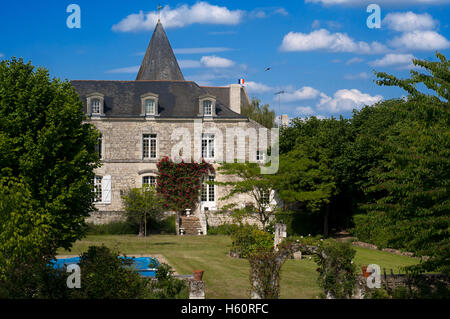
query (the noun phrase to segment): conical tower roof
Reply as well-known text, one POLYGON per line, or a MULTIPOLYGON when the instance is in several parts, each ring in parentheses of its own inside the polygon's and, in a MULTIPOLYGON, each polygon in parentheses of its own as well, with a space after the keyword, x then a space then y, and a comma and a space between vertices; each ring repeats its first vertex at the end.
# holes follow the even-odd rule
POLYGON ((184 78, 176 59, 164 29, 159 19, 150 42, 136 78, 136 80, 173 80, 184 81, 184 78))

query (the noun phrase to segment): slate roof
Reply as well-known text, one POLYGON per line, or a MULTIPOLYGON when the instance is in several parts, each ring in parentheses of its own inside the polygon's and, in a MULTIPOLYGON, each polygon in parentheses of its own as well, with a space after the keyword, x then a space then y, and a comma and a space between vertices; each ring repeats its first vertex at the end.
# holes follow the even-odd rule
POLYGON ((229 107, 229 87, 224 87, 220 88, 200 87, 195 82, 189 81, 106 81, 84 80, 73 80, 71 83, 79 94, 84 104, 84 110, 86 113, 87 101, 86 96, 92 93, 100 93, 104 95, 104 112, 107 117, 141 117, 141 96, 147 93, 151 93, 158 94, 158 113, 160 118, 197 118, 199 111, 199 97, 206 94, 210 94, 216 96, 216 118, 233 119, 247 119, 247 117, 232 111, 229 107))
POLYGON ((158 19, 158 21, 150 42, 136 78, 136 80, 170 80, 185 81, 181 71, 174 54, 169 41, 162 25, 158 19))
MULTIPOLYGON (((158 95, 158 113, 160 118, 197 118, 199 111, 199 97, 208 94, 216 96, 216 118, 239 119, 248 119, 247 117, 232 111, 229 107, 229 87, 201 87, 191 81, 185 81, 161 23, 158 21, 140 68, 136 81, 106 81, 84 80, 74 80, 70 82, 79 94, 84 104, 84 112, 88 109, 86 96, 93 93, 101 93, 104 97, 104 114, 108 117, 141 117, 141 96, 147 93, 153 93, 158 95)), ((248 104, 248 97, 242 87, 241 92, 241 104, 248 104)))

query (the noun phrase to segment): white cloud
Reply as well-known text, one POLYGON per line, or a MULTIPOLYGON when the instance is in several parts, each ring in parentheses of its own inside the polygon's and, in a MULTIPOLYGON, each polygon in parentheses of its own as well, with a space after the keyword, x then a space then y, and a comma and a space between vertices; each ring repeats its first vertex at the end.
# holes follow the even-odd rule
POLYGON ((363 93, 356 89, 342 89, 334 93, 333 97, 330 97, 323 93, 321 93, 321 97, 320 101, 317 105, 318 109, 332 113, 336 113, 341 112, 350 111, 354 109, 359 109, 365 105, 372 105, 380 101, 383 97, 379 95, 373 96, 363 93))
MULTIPOLYGON (((382 4, 396 5, 399 4, 421 4, 426 5, 424 4, 431 5, 436 4, 449 3, 450 0, 377 0, 376 3, 381 5, 382 4)), ((364 5, 374 3, 374 0, 305 0, 306 3, 320 3, 326 5, 364 5)))
POLYGON ((139 66, 135 66, 120 68, 114 69, 106 71, 106 73, 122 73, 126 74, 131 73, 138 73, 140 66, 138 65, 139 66))
POLYGON ((274 12, 274 13, 279 14, 285 16, 289 15, 289 14, 286 9, 282 8, 278 8, 280 9, 276 9, 274 12))
POLYGON ((197 60, 191 60, 185 59, 187 60, 178 60, 178 61, 180 68, 184 69, 189 68, 197 68, 202 67, 202 64, 197 60))
POLYGON ((317 19, 313 21, 312 26, 313 29, 317 29, 320 28, 321 22, 320 24, 320 20, 317 20, 317 19))
MULTIPOLYGON (((287 92, 283 94, 280 95, 280 101, 287 102, 303 100, 314 99, 318 97, 321 93, 317 90, 313 88, 308 86, 305 86, 293 92, 287 92)), ((277 95, 274 99, 278 99, 277 95)))
POLYGON ((300 106, 295 108, 298 114, 303 115, 307 115, 307 116, 315 114, 315 112, 312 107, 308 106, 300 106))
POLYGON ((206 54, 210 53, 223 52, 233 50, 233 49, 225 47, 201 47, 199 48, 178 48, 174 49, 174 53, 177 54, 206 54))
POLYGON ((2 53, 0 53, 0 58, 4 57, 4 54, 2 53))
POLYGON ((366 72, 360 72, 362 73, 354 74, 348 74, 344 76, 344 79, 351 80, 361 79, 366 80, 370 78, 370 74, 369 74, 366 72))
POLYGON ((250 81, 245 83, 246 88, 248 92, 255 93, 262 93, 269 92, 274 90, 275 89, 271 87, 261 83, 250 81))
POLYGON ((431 30, 437 25, 438 21, 434 20, 431 15, 427 13, 421 14, 416 14, 410 11, 403 13, 391 13, 387 14, 383 20, 382 25, 387 24, 388 28, 396 31, 403 32, 407 32, 417 30, 431 30))
MULTIPOLYGON (((165 28, 171 28, 182 27, 196 23, 203 24, 214 24, 235 25, 241 22, 245 12, 241 10, 230 10, 225 7, 210 4, 206 2, 198 2, 190 7, 185 4, 172 9, 167 4, 161 11, 161 20, 165 28)), ((153 30, 158 20, 159 16, 158 12, 154 11, 144 14, 142 10, 138 13, 129 15, 111 28, 115 31, 127 32, 134 31, 153 30)))
POLYGON ((228 59, 215 56, 203 56, 200 61, 205 67, 214 68, 227 68, 235 65, 236 64, 232 61, 228 59))
POLYGON ((319 29, 308 34, 297 32, 290 32, 284 36, 280 50, 285 51, 302 51, 325 50, 336 52, 352 52, 364 54, 377 54, 386 52, 388 49, 382 44, 378 42, 372 42, 371 44, 362 41, 356 42, 345 33, 331 33, 325 29, 319 29))
POLYGON ((364 59, 357 57, 353 57, 355 58, 352 58, 346 62, 346 65, 350 65, 356 63, 360 63, 364 61, 364 59))
POLYGON ((393 54, 388 54, 383 57, 384 58, 378 59, 369 63, 372 66, 376 67, 397 66, 413 66, 412 61, 415 57, 411 54, 397 54, 391 53, 393 54))
POLYGON ((421 31, 417 30, 410 32, 404 33, 400 36, 395 38, 389 42, 390 45, 401 49, 420 50, 434 50, 445 49, 450 47, 450 42, 446 38, 434 31, 421 31))

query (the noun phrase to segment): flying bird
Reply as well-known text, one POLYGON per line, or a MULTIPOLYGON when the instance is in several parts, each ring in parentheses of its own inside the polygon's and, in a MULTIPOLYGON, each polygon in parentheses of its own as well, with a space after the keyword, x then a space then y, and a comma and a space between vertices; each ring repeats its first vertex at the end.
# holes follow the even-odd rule
POLYGON ((270 67, 268 67, 264 70, 267 71, 268 71, 272 68, 270 67))

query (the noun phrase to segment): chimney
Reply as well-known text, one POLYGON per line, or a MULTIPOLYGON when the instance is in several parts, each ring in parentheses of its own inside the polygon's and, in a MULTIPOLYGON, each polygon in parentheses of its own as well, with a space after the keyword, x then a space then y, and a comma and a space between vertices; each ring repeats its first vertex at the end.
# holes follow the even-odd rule
POLYGON ((239 84, 231 84, 230 87, 229 91, 230 93, 230 109, 235 112, 239 114, 240 114, 241 110, 241 85, 239 84))
POLYGON ((289 124, 289 118, 287 114, 283 114, 282 116, 281 114, 281 126, 288 126, 289 124))

